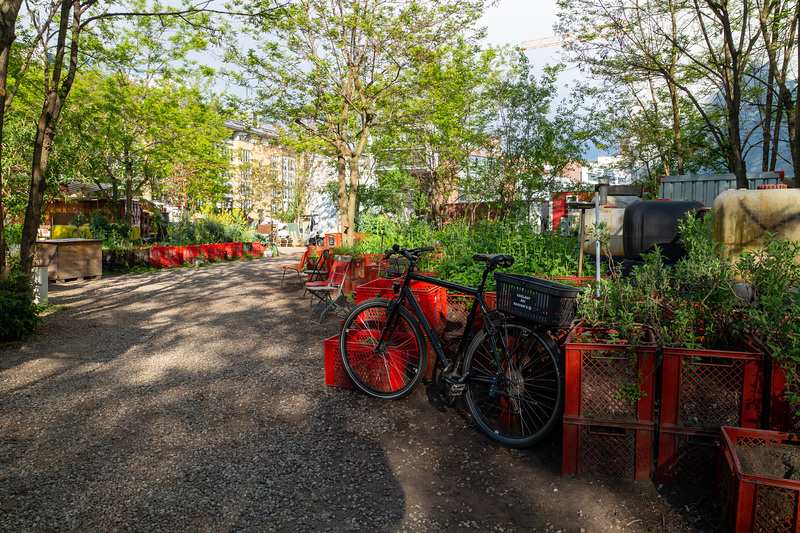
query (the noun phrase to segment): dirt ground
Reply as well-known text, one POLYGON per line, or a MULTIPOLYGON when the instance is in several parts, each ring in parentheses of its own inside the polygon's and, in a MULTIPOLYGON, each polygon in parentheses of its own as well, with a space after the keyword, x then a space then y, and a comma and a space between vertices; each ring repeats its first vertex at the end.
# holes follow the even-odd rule
POLYGON ((423 386, 406 399, 392 403, 371 399, 349 389, 324 385, 323 340, 337 333, 339 320, 330 316, 319 326, 308 321, 308 301, 296 276, 280 290, 281 265, 298 261, 303 249, 292 248, 280 257, 50 285, 50 302, 66 308, 48 316, 34 337, 25 343, 0 345, 0 531, 367 531, 710 532, 723 530, 713 504, 713 490, 612 478, 588 473, 561 477, 561 431, 532 449, 512 450, 492 442, 473 427, 465 408, 438 409, 423 386))

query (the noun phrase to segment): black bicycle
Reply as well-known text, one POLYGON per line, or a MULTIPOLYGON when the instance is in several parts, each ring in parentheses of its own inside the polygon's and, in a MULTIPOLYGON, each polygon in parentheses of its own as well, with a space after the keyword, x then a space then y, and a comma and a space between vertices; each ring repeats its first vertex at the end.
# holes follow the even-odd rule
POLYGON ((340 352, 344 369, 357 388, 369 395, 384 399, 401 399, 411 394, 421 381, 428 366, 427 338, 435 356, 434 381, 440 385, 444 398, 451 405, 462 394, 476 425, 491 438, 511 447, 525 447, 538 443, 556 426, 562 414, 564 400, 563 361, 548 328, 565 326, 573 321, 576 305, 577 288, 527 276, 494 272, 497 283, 497 311, 490 312, 483 295, 488 274, 496 269, 510 267, 515 259, 509 255, 473 254, 473 260, 487 263, 480 284, 474 288, 415 273, 416 263, 422 253, 433 251, 433 246, 406 250, 396 244, 386 254, 386 260, 396 254, 408 260, 404 275, 393 284, 394 298, 372 298, 357 305, 344 320, 340 337, 340 352), (431 327, 412 290, 411 281, 421 281, 474 297, 466 325, 472 325, 480 309, 483 326, 470 342, 471 328, 465 327, 451 360, 446 356, 440 337, 431 327))

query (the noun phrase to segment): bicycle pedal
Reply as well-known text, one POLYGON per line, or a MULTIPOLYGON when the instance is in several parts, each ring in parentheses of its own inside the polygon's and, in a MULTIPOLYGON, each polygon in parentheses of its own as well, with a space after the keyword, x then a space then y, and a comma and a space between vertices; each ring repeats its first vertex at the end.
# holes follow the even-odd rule
POLYGON ((450 387, 450 396, 452 397, 456 397, 461 395, 466 389, 466 384, 461 383, 461 384, 455 383, 457 384, 452 384, 450 387))

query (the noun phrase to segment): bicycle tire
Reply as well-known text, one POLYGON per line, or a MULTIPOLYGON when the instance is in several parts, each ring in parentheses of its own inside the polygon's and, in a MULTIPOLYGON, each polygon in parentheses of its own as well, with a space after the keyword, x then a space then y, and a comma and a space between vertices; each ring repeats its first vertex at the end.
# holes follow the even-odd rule
POLYGON ((527 447, 538 443, 548 435, 561 419, 564 402, 563 362, 554 341, 546 334, 538 331, 523 321, 503 318, 495 321, 497 350, 502 350, 501 336, 505 338, 510 353, 500 353, 501 368, 507 369, 500 376, 496 390, 492 391, 492 385, 488 382, 497 374, 495 361, 487 329, 481 331, 472 342, 466 353, 463 372, 471 378, 467 381, 466 402, 474 421, 487 436, 510 447, 527 447))
POLYGON ((424 341, 424 335, 414 315, 404 307, 398 307, 395 315, 394 326, 382 348, 378 351, 370 347, 375 345, 387 323, 390 300, 382 298, 372 298, 361 303, 345 318, 340 335, 340 353, 343 367, 348 377, 359 390, 373 397, 384 399, 401 399, 412 393, 421 380, 427 364, 427 345, 424 341))

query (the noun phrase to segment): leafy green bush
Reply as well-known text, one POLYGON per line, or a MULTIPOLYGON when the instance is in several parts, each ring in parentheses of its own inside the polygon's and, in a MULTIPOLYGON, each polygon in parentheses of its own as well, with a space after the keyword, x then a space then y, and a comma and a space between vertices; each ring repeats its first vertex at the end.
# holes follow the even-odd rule
POLYGON ((41 322, 40 313, 41 307, 34 303, 33 285, 30 277, 19 270, 15 269, 8 278, 0 277, 0 342, 22 340, 31 334, 37 324, 41 322))
MULTIPOLYGON (((541 276, 573 276, 577 273, 579 252, 577 236, 565 236, 552 232, 541 233, 538 229, 524 224, 520 225, 494 221, 482 221, 472 226, 465 221, 452 221, 437 231, 424 222, 415 219, 406 224, 393 221, 384 216, 362 216, 358 231, 369 234, 367 238, 357 243, 354 249, 354 253, 381 253, 396 243, 407 248, 423 246, 438 246, 441 250, 441 258, 428 253, 419 264, 420 270, 435 270, 442 279, 473 286, 479 282, 484 268, 484 264, 474 262, 471 257, 475 253, 493 254, 497 253, 510 254, 515 257, 515 264, 505 272, 541 276)), ((486 284, 489 290, 494 289, 494 280, 491 276, 486 284)), ((591 258, 587 257, 586 269, 593 268, 591 258)))
POLYGON ((218 214, 207 212, 191 219, 183 220, 170 226, 167 245, 174 246, 179 246, 197 244, 209 244, 229 242, 266 242, 261 235, 248 228, 245 220, 239 216, 228 213, 222 213, 218 214))
POLYGON ((102 213, 93 213, 89 223, 89 227, 92 237, 96 239, 102 239, 105 247, 123 246, 131 234, 133 228, 125 221, 117 223, 110 223, 102 213))

